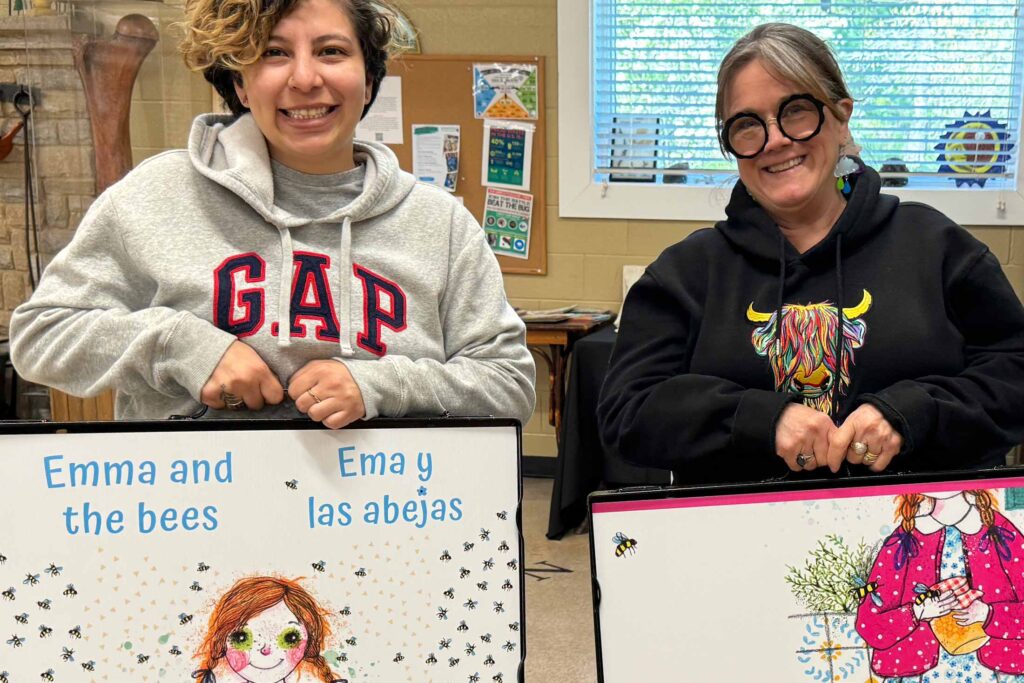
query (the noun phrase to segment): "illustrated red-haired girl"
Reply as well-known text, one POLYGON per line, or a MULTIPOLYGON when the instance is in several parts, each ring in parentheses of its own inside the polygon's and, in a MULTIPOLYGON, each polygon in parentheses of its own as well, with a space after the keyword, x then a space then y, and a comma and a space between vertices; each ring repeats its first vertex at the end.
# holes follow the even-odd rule
POLYGON ((1024 539, 1019 531, 999 510, 995 495, 990 489, 900 495, 896 497, 896 528, 885 541, 873 565, 867 585, 872 599, 863 599, 857 613, 856 629, 872 651, 871 670, 889 683, 955 681, 1018 683, 1024 681, 1024 578, 1024 539))
POLYGON ((259 576, 239 580, 221 597, 210 617, 207 633, 198 655, 202 664, 192 677, 201 683, 216 683, 218 674, 230 682, 267 683, 298 683, 302 681, 329 683, 345 683, 337 678, 321 654, 324 642, 331 632, 324 612, 308 592, 295 581, 272 577, 259 576))

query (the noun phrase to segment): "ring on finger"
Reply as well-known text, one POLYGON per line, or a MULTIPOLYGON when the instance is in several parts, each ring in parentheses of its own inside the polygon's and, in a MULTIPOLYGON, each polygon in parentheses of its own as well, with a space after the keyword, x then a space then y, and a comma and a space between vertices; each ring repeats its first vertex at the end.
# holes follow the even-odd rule
POLYGON ((228 391, 227 390, 226 385, 222 384, 220 398, 224 404, 226 409, 231 410, 240 410, 246 408, 246 404, 242 398, 228 391))
POLYGON ((796 463, 801 469, 805 469, 810 462, 814 460, 814 456, 802 453, 797 455, 796 459, 796 463))
POLYGON ((854 453, 860 456, 864 456, 870 451, 866 443, 858 441, 854 441, 850 447, 854 453))
POLYGON ((880 454, 868 452, 864 456, 862 462, 867 465, 871 465, 879 459, 880 454))
POLYGON ((307 393, 314 399, 315 403, 320 403, 322 400, 317 394, 313 392, 312 388, 308 389, 307 388, 306 394, 307 393))

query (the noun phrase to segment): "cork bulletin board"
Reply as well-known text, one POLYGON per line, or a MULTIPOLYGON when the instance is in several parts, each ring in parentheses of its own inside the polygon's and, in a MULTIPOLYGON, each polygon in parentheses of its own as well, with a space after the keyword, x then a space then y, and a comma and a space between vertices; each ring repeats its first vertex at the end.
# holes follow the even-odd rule
POLYGON ((537 64, 538 119, 530 122, 536 125, 533 140, 530 191, 534 198, 529 256, 526 260, 497 255, 503 273, 542 275, 546 273, 546 127, 544 101, 544 63, 542 57, 479 55, 406 55, 390 62, 388 75, 402 77, 403 145, 391 144, 403 169, 412 172, 412 142, 411 127, 416 124, 458 124, 461 131, 460 163, 456 195, 464 199, 465 207, 482 223, 486 189, 481 183, 482 148, 484 136, 484 120, 474 118, 473 77, 473 64, 499 62, 537 64))

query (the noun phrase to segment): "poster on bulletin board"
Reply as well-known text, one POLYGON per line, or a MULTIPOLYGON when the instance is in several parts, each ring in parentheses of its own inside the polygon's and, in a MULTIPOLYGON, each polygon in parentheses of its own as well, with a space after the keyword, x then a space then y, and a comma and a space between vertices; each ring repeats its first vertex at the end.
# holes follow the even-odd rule
POLYGON ((731 683, 735 681, 934 683, 949 681, 1024 682, 1024 540, 1023 469, 996 470, 719 487, 591 495, 592 562, 599 676, 601 683, 669 680, 696 683, 731 683))
POLYGON ((378 420, 333 432, 306 421, 0 425, 1 514, 6 521, 0 534, 0 621, 6 626, 0 641, 0 670, 9 681, 88 681, 311 682, 496 680, 520 682, 525 643, 520 530, 519 425, 510 419, 378 420))

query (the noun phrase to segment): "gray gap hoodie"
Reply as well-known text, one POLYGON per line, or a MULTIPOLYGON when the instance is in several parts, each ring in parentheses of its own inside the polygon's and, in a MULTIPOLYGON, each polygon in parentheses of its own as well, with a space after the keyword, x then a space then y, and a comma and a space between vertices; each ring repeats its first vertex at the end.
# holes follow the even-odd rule
MULTIPOLYGON (((266 143, 252 117, 204 115, 194 121, 187 150, 170 151, 149 159, 95 200, 70 243, 49 265, 35 294, 15 311, 11 323, 12 359, 23 378, 84 396, 115 388, 117 417, 159 419, 196 410, 201 389, 231 342, 238 338, 254 348, 286 387, 291 375, 312 359, 336 358, 348 366, 363 395, 367 416, 497 415, 528 420, 534 405, 534 363, 524 344, 525 328, 506 301, 498 265, 472 215, 442 190, 416 183, 385 145, 356 141, 355 156, 366 168, 363 193, 338 211, 319 219, 290 214, 274 204, 274 184, 266 143)), ((299 415, 290 401, 257 413, 267 418, 299 415)))

